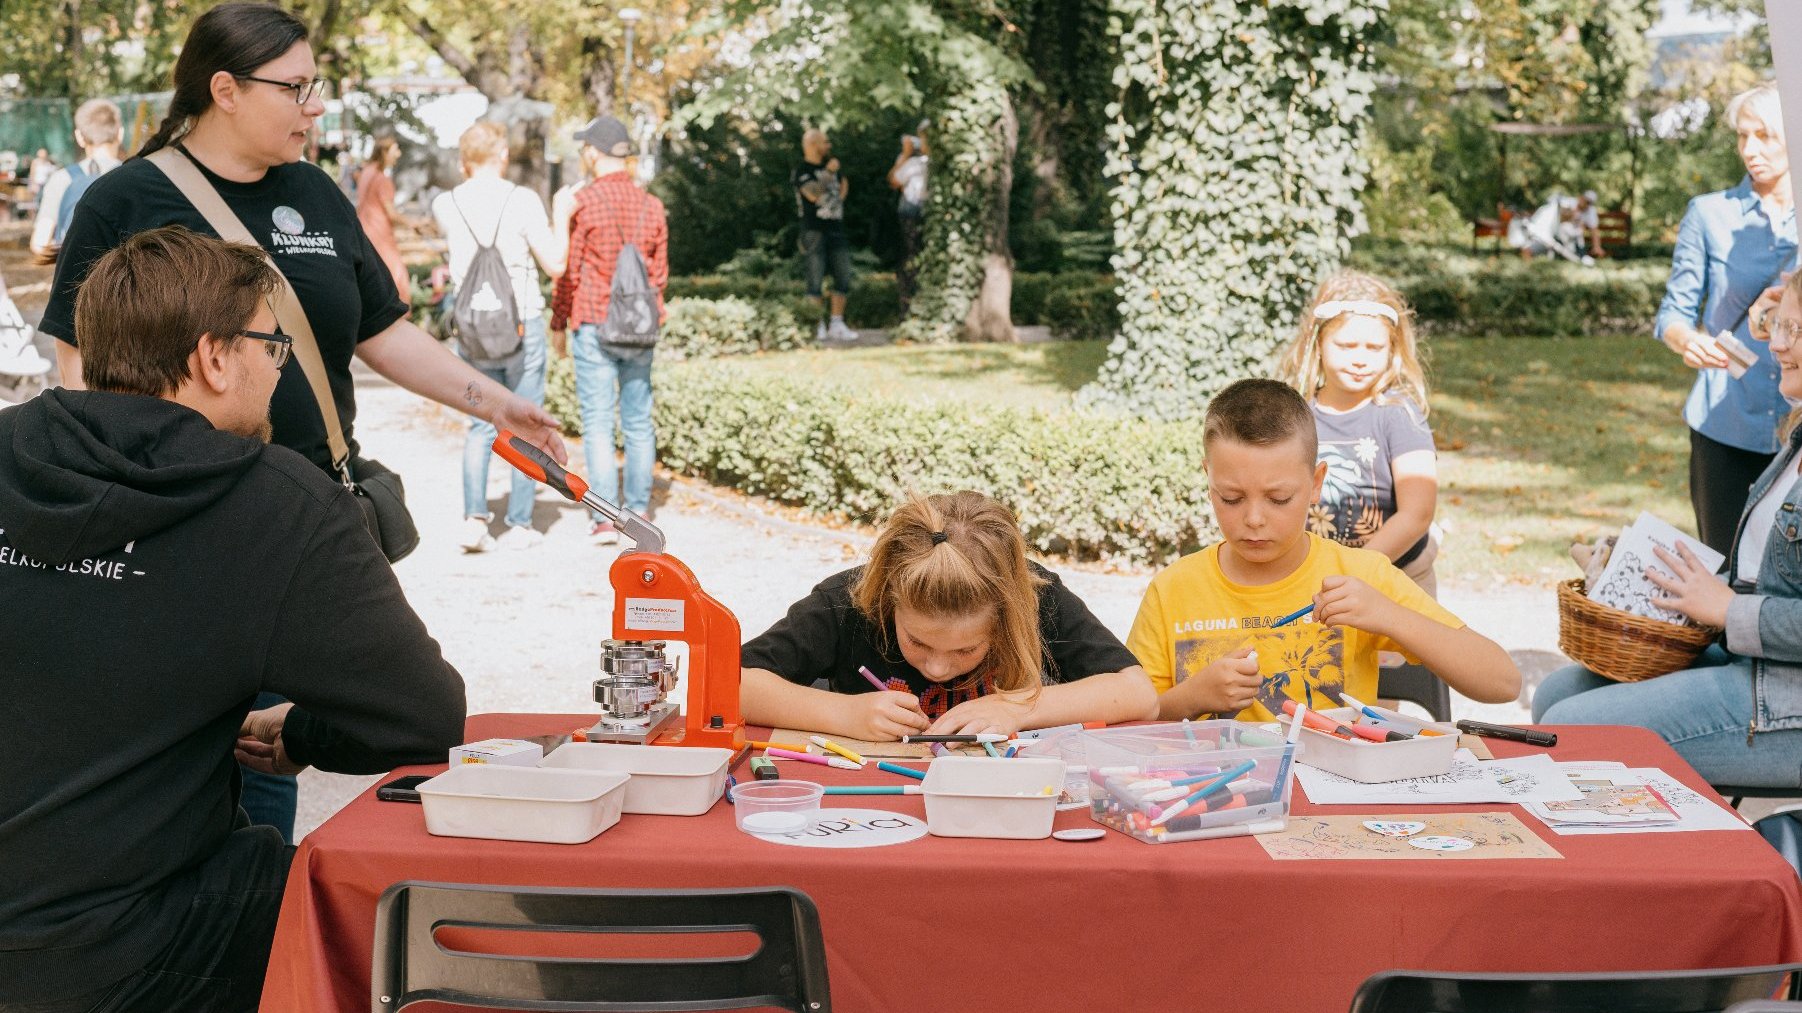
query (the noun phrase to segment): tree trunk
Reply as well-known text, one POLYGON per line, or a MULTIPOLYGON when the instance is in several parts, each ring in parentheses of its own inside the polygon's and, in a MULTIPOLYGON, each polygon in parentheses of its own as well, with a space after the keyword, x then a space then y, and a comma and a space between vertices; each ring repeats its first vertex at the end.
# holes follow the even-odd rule
POLYGON ((462 77, 490 100, 486 118, 507 126, 512 165, 509 177, 549 201, 549 172, 545 152, 554 106, 528 97, 543 86, 543 69, 531 47, 528 29, 521 23, 509 34, 504 47, 490 46, 479 51, 473 58, 456 47, 436 26, 408 6, 400 5, 403 19, 411 30, 438 53, 462 77))
POLYGON ((1011 321, 1011 296, 1014 265, 1008 245, 1010 200, 1013 178, 1013 164, 1017 149, 1019 124, 1011 95, 1003 94, 1000 116, 992 129, 996 162, 989 169, 989 211, 985 223, 985 244, 987 249, 981 290, 971 305, 965 324, 966 340, 985 342, 1016 342, 1017 333, 1011 321))
POLYGON ((85 61, 80 6, 80 0, 65 0, 63 5, 66 22, 65 27, 65 55, 67 70, 65 94, 72 102, 84 96, 91 85, 83 71, 85 61))
POLYGON ((611 50, 602 38, 591 36, 583 39, 581 51, 584 60, 583 79, 583 92, 589 101, 589 109, 583 111, 589 115, 596 116, 612 111, 614 107, 617 74, 611 50))

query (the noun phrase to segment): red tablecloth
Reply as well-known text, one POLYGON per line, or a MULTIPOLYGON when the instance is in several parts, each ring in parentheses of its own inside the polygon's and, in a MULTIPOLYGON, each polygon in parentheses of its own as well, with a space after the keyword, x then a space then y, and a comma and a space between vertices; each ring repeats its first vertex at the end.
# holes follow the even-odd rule
MULTIPOLYGON (((821 912, 835 1006, 844 1013, 1001 1007, 1035 1011, 1176 1008, 1343 1011, 1361 979, 1381 969, 1520 971, 1675 969, 1802 961, 1802 895, 1795 872, 1753 832, 1728 831, 1559 838, 1515 806, 1444 807, 1512 810, 1564 860, 1414 861, 1273 861, 1251 837, 1151 846, 1114 832, 1095 844, 934 838, 883 848, 826 851, 762 843, 737 831, 728 804, 694 818, 633 816, 580 847, 430 837, 417 806, 376 801, 371 791, 303 840, 289 880, 263 1001, 263 1011, 354 1011, 368 1008, 374 906, 382 890, 399 880, 643 888, 789 885, 811 894, 821 912)), ((1661 768, 1702 792, 1707 785, 1650 731, 1619 727, 1563 727, 1556 759, 1608 759, 1661 768)), ((586 722, 581 716, 494 714, 470 718, 468 739, 561 732, 586 722)), ((925 815, 920 797, 852 796, 837 804, 925 815)), ((1377 812, 1381 807, 1313 806, 1298 794, 1297 813, 1377 812)), ((815 780, 870 780, 872 775, 821 768, 815 780)), ((1058 827, 1095 825, 1079 810, 1058 814, 1058 827)), ((1498 757, 1526 752, 1524 746, 1491 741, 1498 757)))

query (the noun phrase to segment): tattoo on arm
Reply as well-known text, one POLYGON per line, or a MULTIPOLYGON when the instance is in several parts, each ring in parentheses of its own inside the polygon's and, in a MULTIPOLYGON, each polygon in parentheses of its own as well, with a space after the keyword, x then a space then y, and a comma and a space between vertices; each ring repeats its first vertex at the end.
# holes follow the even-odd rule
POLYGON ((484 399, 480 389, 479 381, 470 381, 464 392, 464 399, 467 405, 473 409, 478 407, 483 403, 484 399))

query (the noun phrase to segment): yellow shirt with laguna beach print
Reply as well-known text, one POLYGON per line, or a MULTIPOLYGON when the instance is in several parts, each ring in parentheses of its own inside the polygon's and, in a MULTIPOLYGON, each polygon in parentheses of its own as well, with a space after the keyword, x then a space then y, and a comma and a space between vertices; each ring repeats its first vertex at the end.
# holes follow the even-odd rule
POLYGON ((1248 644, 1256 650, 1263 682, 1256 703, 1234 715, 1202 715, 1268 722, 1286 697, 1321 708, 1342 706, 1337 694, 1346 692, 1366 703, 1375 700, 1379 651, 1403 650, 1388 638, 1344 626, 1327 627, 1314 622, 1311 614, 1278 629, 1271 626, 1278 619, 1310 604, 1326 576, 1355 576, 1403 606, 1456 630, 1465 626, 1378 552, 1350 547, 1308 533, 1309 553, 1294 573, 1275 583, 1257 586, 1234 584, 1220 570, 1218 543, 1173 563, 1152 578, 1126 642, 1161 694, 1218 659, 1248 644))

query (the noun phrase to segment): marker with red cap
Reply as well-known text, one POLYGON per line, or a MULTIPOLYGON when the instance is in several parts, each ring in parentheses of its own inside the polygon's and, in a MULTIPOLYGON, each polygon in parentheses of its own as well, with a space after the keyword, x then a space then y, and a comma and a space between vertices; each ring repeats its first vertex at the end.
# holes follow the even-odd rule
MULTIPOLYGON (((1308 727, 1326 734, 1332 735, 1353 741, 1360 741, 1359 737, 1350 727, 1323 716, 1311 710, 1303 709, 1300 718, 1308 727)), ((1284 712, 1294 718, 1299 706, 1295 700, 1285 700, 1282 708, 1284 712)))

